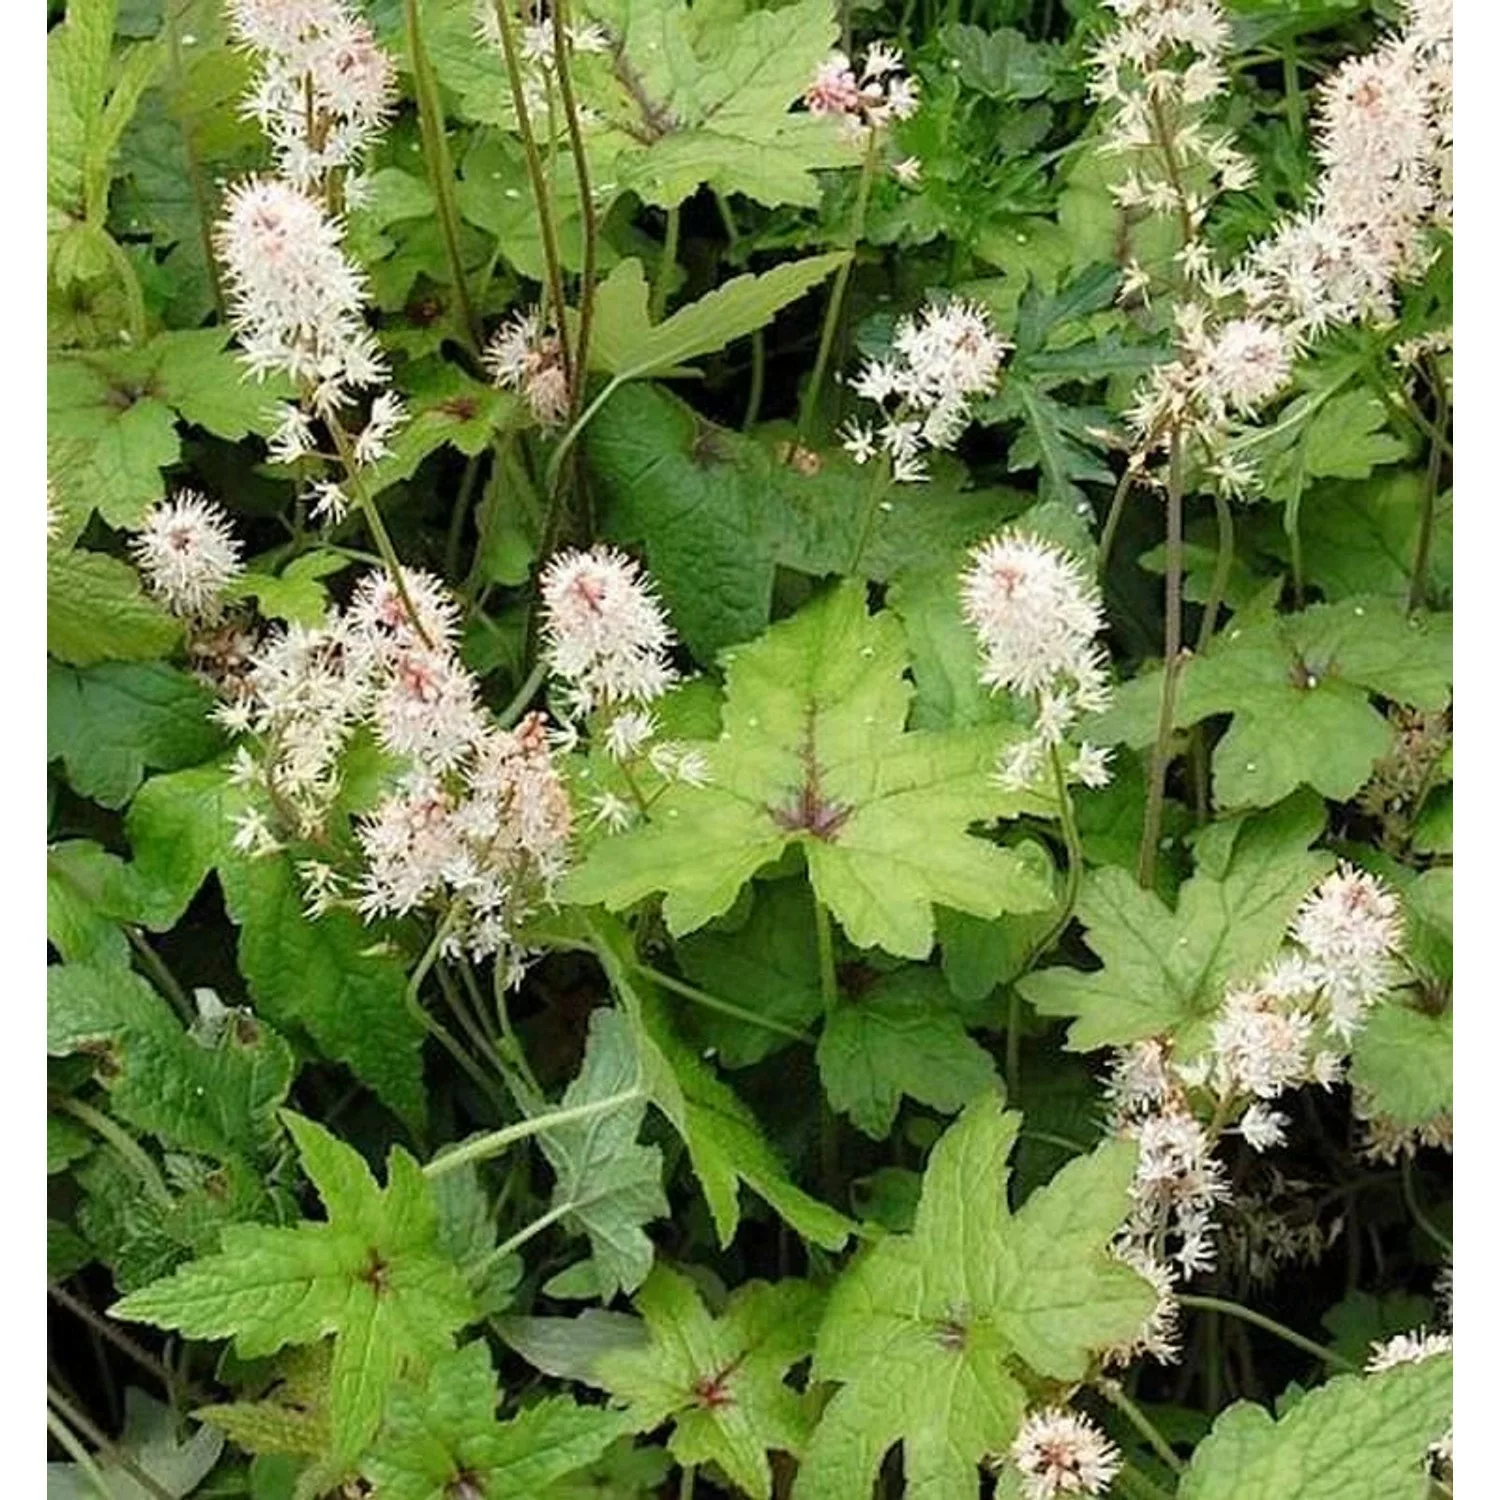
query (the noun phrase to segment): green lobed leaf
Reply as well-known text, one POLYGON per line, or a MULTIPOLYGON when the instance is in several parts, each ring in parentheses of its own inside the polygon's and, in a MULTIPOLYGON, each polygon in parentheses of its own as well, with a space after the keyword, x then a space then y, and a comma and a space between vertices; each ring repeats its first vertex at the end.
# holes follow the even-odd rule
POLYGON ((877 1141, 889 1135, 904 1095, 945 1114, 958 1111, 973 1097, 997 1083, 993 1058, 969 1036, 940 973, 930 969, 909 967, 878 979, 868 991, 841 1002, 825 1023, 816 1051, 819 1070, 830 1107, 848 1115, 860 1130, 877 1141))
POLYGON ((724 729, 718 741, 702 746, 713 780, 705 787, 672 786, 658 799, 650 824, 598 844, 563 888, 567 900, 621 910, 656 890, 666 893, 662 912, 673 935, 690 932, 728 910, 745 881, 795 843, 806 857, 813 888, 856 945, 921 959, 933 947, 935 903, 987 917, 1047 907, 1051 892, 1013 852, 967 834, 970 823, 1047 804, 1028 794, 1013 796, 996 790, 991 772, 1006 733, 998 728, 902 733, 911 695, 902 632, 892 614, 868 615, 861 581, 836 586, 749 646, 725 654, 724 729))
POLYGON ((245 1012, 228 1012, 217 1027, 186 1031, 166 1002, 145 979, 124 968, 73 963, 51 966, 48 971, 48 1053, 54 1057, 109 1048, 110 1064, 102 1073, 114 1113, 136 1128, 151 1132, 170 1145, 225 1161, 241 1154, 253 1157, 263 1152, 274 1128, 274 1115, 287 1096, 295 1069, 291 1049, 272 1029, 245 1012))
POLYGON ((199 680, 163 662, 103 662, 81 669, 48 662, 48 759, 61 757, 74 790, 108 807, 122 807, 141 784, 146 768, 172 770, 197 764, 220 748, 224 737, 209 716, 216 698, 199 680))
POLYGON ((1430 1491, 1424 1464, 1426 1450, 1452 1423, 1452 1357, 1441 1355, 1373 1375, 1340 1375, 1300 1399, 1287 1415, 1275 1421, 1262 1407, 1239 1401, 1218 1418, 1211 1433, 1197 1448, 1179 1491, 1181 1500, 1313 1500, 1424 1500, 1430 1491))
MULTIPOLYGON (((100 1455, 97 1471, 113 1500, 159 1500, 162 1495, 178 1500, 195 1492, 218 1463, 224 1444, 224 1435, 210 1426, 199 1426, 185 1437, 175 1411, 132 1385, 124 1391, 125 1422, 114 1453, 100 1455), (154 1489, 149 1490, 121 1462, 122 1457, 153 1481, 154 1489)), ((47 1474, 47 1500, 97 1500, 99 1492, 93 1477, 78 1463, 49 1463, 47 1474)))
POLYGON ((670 1211, 661 1183, 661 1149, 636 1142, 648 1103, 630 1021, 619 1011, 601 1007, 592 1014, 583 1066, 563 1096, 562 1109, 595 1102, 636 1089, 639 1100, 590 1118, 542 1132, 537 1141, 556 1173, 552 1207, 568 1207, 563 1223, 589 1237, 597 1294, 607 1300, 621 1290, 632 1291, 647 1277, 654 1249, 642 1226, 670 1211))
POLYGON ((69 840, 49 846, 47 853, 47 938, 63 960, 106 966, 126 966, 129 960, 129 944, 119 923, 132 917, 135 911, 131 873, 123 861, 91 840, 69 840))
POLYGON ((1453 1013, 1451 1007, 1432 1015, 1392 997, 1374 1009, 1353 1042, 1350 1082, 1365 1095, 1376 1113, 1394 1119, 1402 1128, 1414 1129, 1453 1109, 1453 1013))
POLYGON ((182 626, 142 592, 138 575, 128 564, 104 554, 82 550, 49 551, 47 561, 47 650, 58 661, 84 667, 107 661, 141 661, 170 654, 181 638, 182 626))
POLYGON ((868 1500, 886 1450, 901 1442, 908 1500, 978 1500, 980 1463, 1008 1449, 1029 1403, 1028 1384, 1038 1379, 1082 1380, 1095 1350, 1132 1338, 1155 1305, 1155 1295, 1140 1276, 1108 1255, 1108 1247, 1127 1211, 1136 1148, 1116 1140, 1068 1164, 1013 1216, 1006 1206, 1007 1163, 1021 1120, 992 1091, 975 1099, 932 1149, 913 1233, 888 1236, 860 1254, 836 1282, 818 1337, 812 1377, 838 1385, 816 1430, 793 1489, 794 1500, 868 1500))
POLYGON ((767 1450, 800 1454, 813 1427, 813 1414, 806 1397, 784 1383, 787 1371, 811 1352, 823 1295, 803 1281, 749 1282, 735 1289, 719 1318, 710 1316, 690 1278, 664 1265, 657 1266, 634 1300, 650 1341, 644 1349, 606 1352, 594 1363, 594 1377, 622 1404, 633 1427, 644 1432, 669 1421, 674 1425, 668 1447, 682 1466, 716 1463, 736 1486, 758 1500, 770 1500, 772 1479, 767 1450))
POLYGON ((383 1500, 446 1500, 466 1490, 490 1500, 530 1500, 550 1484, 596 1461, 628 1428, 619 1415, 598 1407, 581 1406, 566 1396, 549 1397, 521 1409, 512 1419, 497 1421, 499 1390, 486 1343, 478 1340, 435 1360, 425 1379, 395 1388, 381 1434, 362 1470, 383 1500))
POLYGON ((313 1121, 286 1111, 283 1116, 327 1212, 327 1222, 305 1222, 289 1229, 234 1224, 223 1231, 222 1252, 190 1262, 168 1277, 130 1294, 110 1309, 113 1316, 178 1331, 191 1338, 234 1338, 237 1354, 250 1358, 335 1336, 329 1388, 333 1454, 346 1462, 353 1460, 375 1434, 388 1393, 403 1369, 439 1357, 473 1312, 459 1273, 438 1249, 436 1210, 429 1185, 414 1160, 398 1146, 389 1155, 387 1186, 379 1188, 360 1155, 313 1121))
POLYGON ((1181 886, 1175 911, 1153 892, 1143 891, 1129 873, 1113 865, 1087 873, 1076 908, 1089 946, 1104 966, 1093 972, 1058 966, 1028 974, 1017 983, 1022 995, 1044 1014, 1076 1016, 1067 1036, 1068 1050, 1089 1051, 1172 1031, 1184 1056, 1191 1056, 1207 1041, 1207 1026, 1231 981, 1248 978, 1273 956, 1298 905, 1332 862, 1331 856, 1307 847, 1323 830, 1324 810, 1317 800, 1303 794, 1236 829, 1223 878, 1215 879, 1202 869, 1181 886))

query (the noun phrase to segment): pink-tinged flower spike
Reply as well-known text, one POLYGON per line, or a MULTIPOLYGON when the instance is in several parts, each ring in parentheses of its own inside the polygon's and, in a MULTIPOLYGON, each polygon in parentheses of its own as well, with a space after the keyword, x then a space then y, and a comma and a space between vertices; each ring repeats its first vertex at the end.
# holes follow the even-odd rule
POLYGON ((184 490, 150 508, 130 544, 131 554, 151 593, 174 615, 209 624, 220 615, 224 589, 243 572, 240 543, 234 537, 228 517, 220 508, 192 490, 184 490))
POLYGON ((513 315, 492 337, 485 353, 485 364, 496 387, 516 390, 522 395, 535 418, 544 428, 556 428, 569 413, 570 394, 563 364, 561 343, 555 333, 544 330, 537 309, 530 309, 513 315))
POLYGON ((858 72, 844 52, 834 51, 817 68, 802 100, 812 114, 839 117, 845 136, 861 142, 893 121, 910 118, 920 105, 917 83, 905 73, 901 51, 881 42, 872 43, 858 72))
POLYGON ((1113 1443, 1088 1418, 1063 1408, 1051 1407, 1027 1415, 1010 1450, 1011 1461, 1015 1464, 1025 1500, 1054 1500, 1058 1496, 1103 1495, 1122 1465, 1121 1455, 1113 1443))
POLYGON ((674 637, 651 583, 636 561, 601 543, 587 552, 567 551, 552 557, 542 574, 543 634, 553 674, 567 684, 576 710, 586 715, 602 707, 646 704, 661 696, 677 678, 668 656, 674 637))
POLYGON ((1402 925, 1398 900, 1377 877, 1343 864, 1314 890, 1297 912, 1290 935, 1307 952, 1314 980, 1321 986, 1327 999, 1329 1029, 1346 1042, 1360 1026, 1367 1011, 1392 987, 1395 959, 1401 945, 1402 925))

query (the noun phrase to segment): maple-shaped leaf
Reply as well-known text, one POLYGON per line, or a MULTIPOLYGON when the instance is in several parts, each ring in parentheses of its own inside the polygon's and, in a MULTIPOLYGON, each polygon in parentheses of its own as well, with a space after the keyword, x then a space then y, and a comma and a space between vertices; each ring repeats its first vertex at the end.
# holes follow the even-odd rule
POLYGON ((1012 1215, 1006 1202, 1008 1159, 1022 1120, 993 1091, 975 1099, 932 1149, 912 1233, 887 1236, 857 1258, 836 1282, 819 1332, 812 1371, 814 1379, 840 1384, 808 1445, 793 1500, 867 1500, 887 1449, 902 1442, 907 1500, 962 1500, 979 1495, 978 1465, 990 1456, 1003 1454, 1015 1437, 1036 1378, 1073 1382, 1085 1379, 1096 1351, 1134 1336, 1156 1303, 1146 1280, 1110 1256, 1107 1249, 1127 1212, 1135 1145, 1114 1140, 1071 1162, 1012 1215))
POLYGON ((393 1391, 380 1436, 362 1469, 382 1500, 452 1500, 459 1496, 483 1496, 487 1500, 533 1500, 547 1485, 597 1460, 630 1426, 617 1411, 580 1405, 568 1397, 551 1397, 525 1408, 508 1421, 497 1420, 498 1386, 487 1346, 480 1340, 435 1360, 424 1381, 400 1385, 393 1391))
POLYGON ((689 1277, 659 1264, 634 1299, 650 1339, 646 1349, 607 1352, 595 1362, 591 1378, 624 1404, 632 1425, 642 1432, 672 1421, 671 1452, 684 1467, 715 1462, 737 1487, 759 1500, 769 1500, 772 1480, 767 1451, 801 1452, 814 1424, 806 1397, 785 1383, 786 1372, 811 1352, 822 1301, 821 1294, 804 1281, 788 1280, 773 1284, 753 1281, 737 1289, 718 1318, 711 1317, 689 1277))
POLYGON ((729 909, 746 880, 794 843, 803 850, 814 890, 857 947, 879 946, 901 957, 924 958, 933 947, 935 904, 985 917, 1049 907, 1052 893, 1030 865, 1011 851, 969 834, 969 824, 1049 806, 1035 796, 998 791, 992 774, 1000 746, 1019 731, 998 724, 946 731, 904 731, 912 694, 903 629, 892 612, 868 613, 862 581, 842 583, 750 644, 724 652, 726 691, 720 739, 702 746, 711 780, 702 787, 672 786, 654 804, 649 824, 597 844, 564 888, 568 900, 622 910, 654 891, 666 892, 663 913, 674 936, 693 931, 729 909))
POLYGON ((656 207, 675 207, 706 182, 722 194, 742 193, 769 207, 788 202, 812 207, 820 200, 814 169, 854 164, 860 155, 831 118, 790 111, 837 40, 838 24, 832 0, 811 0, 730 17, 720 10, 707 21, 682 0, 595 0, 590 14, 607 25, 618 45, 613 60, 614 90, 587 97, 624 144, 613 164, 619 183, 656 207))
POLYGON ((1426 1450, 1452 1425, 1452 1356, 1444 1354, 1372 1375, 1341 1375, 1303 1396, 1279 1422, 1254 1402, 1238 1402, 1220 1415, 1209 1435, 1199 1444, 1178 1492, 1179 1500, 1403 1500, 1424 1500, 1433 1493, 1424 1464, 1426 1450))
POLYGON ((648 1105, 630 1022, 622 1013, 603 1007, 592 1014, 583 1066, 563 1096, 561 1108, 582 1106, 638 1089, 639 1099, 604 1113, 540 1133, 537 1141, 557 1175, 552 1207, 565 1210, 564 1224, 588 1236, 596 1292, 607 1300, 620 1290, 630 1291, 640 1285, 652 1265, 653 1247, 642 1226, 670 1211, 661 1180, 661 1148, 636 1141, 648 1105))
POLYGON ((1219 877, 1207 871, 1201 842, 1199 870, 1180 887, 1175 911, 1121 868, 1109 866, 1088 873, 1075 908, 1088 944, 1104 966, 1091 972, 1060 966, 1028 974, 1017 983, 1022 995, 1044 1014, 1076 1017, 1066 1039, 1069 1050, 1087 1051, 1172 1031, 1186 1058, 1206 1042, 1209 1022, 1220 1006, 1226 983, 1249 978, 1275 954, 1296 907, 1333 862, 1331 855, 1306 847, 1322 830, 1324 814, 1319 800, 1306 793, 1235 830, 1225 869, 1219 877))
MULTIPOLYGON (((1220 807, 1271 806, 1305 783, 1335 801, 1351 798, 1368 779, 1376 761, 1391 748, 1394 727, 1370 702, 1371 694, 1422 708, 1439 709, 1448 701, 1452 679, 1451 615, 1407 615, 1399 601, 1369 597, 1313 606, 1299 613, 1236 621, 1215 640, 1207 652, 1188 661, 1181 672, 1174 714, 1175 726, 1185 728, 1215 714, 1233 714, 1233 722, 1213 752, 1214 797, 1220 807)), ((1146 746, 1154 738, 1162 681, 1159 670, 1124 686, 1111 710, 1088 726, 1091 738, 1146 746)))
POLYGON ((115 1317, 149 1323, 200 1339, 233 1337, 237 1354, 248 1359, 268 1355, 287 1345, 309 1344, 333 1334, 335 1341, 330 1377, 330 1408, 333 1454, 347 1463, 357 1457, 374 1434, 390 1387, 404 1367, 433 1359, 450 1347, 452 1334, 472 1318, 472 1300, 457 1269, 439 1250, 437 1211, 429 1183, 412 1157, 398 1146, 390 1153, 386 1188, 380 1188, 359 1153, 316 1123, 288 1111, 282 1115, 327 1212, 327 1222, 303 1222, 289 1229, 239 1223, 223 1230, 220 1252, 188 1263, 171 1275, 129 1294, 111 1310, 115 1317))

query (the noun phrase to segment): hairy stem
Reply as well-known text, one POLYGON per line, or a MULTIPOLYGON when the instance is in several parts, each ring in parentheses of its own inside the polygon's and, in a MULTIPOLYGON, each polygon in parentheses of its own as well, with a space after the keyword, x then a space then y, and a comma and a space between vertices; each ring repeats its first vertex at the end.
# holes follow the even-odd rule
POLYGON ((129 943, 155 985, 170 1003, 186 1027, 192 1025, 196 1015, 193 1003, 181 985, 138 927, 134 924, 125 924, 124 930, 129 943))
POLYGON ((437 209, 437 217, 457 301, 464 339, 477 356, 483 339, 468 287, 460 249, 460 219, 456 203, 455 176, 448 144, 438 84, 421 31, 419 0, 405 0, 405 25, 416 96, 423 157, 437 209))
POLYGON ((57 1096, 51 1102, 53 1107, 72 1116, 96 1132, 139 1177, 149 1196, 163 1207, 171 1208, 173 1199, 155 1163, 140 1144, 109 1116, 83 1101, 70 1096, 57 1096))
POLYGON ((1315 1357, 1334 1368, 1344 1371, 1353 1371, 1356 1367, 1342 1355, 1311 1340, 1269 1317, 1232 1301, 1215 1297, 1189 1294, 1182 1294, 1177 1298, 1181 1306, 1199 1311, 1222 1313, 1258 1327, 1282 1339, 1289 1344, 1315 1357))
POLYGON ((814 895, 815 922, 818 956, 820 991, 826 1016, 831 1016, 837 1007, 839 998, 837 974, 834 956, 834 947, 830 916, 824 903, 814 895))
POLYGON ((535 1219, 504 1241, 486 1256, 481 1266, 486 1271, 520 1249, 523 1245, 580 1206, 571 1200, 565 1200, 535 1219))
POLYGON ((1097 1388, 1137 1430, 1167 1466, 1176 1474, 1182 1474, 1185 1467, 1161 1433, 1127 1394, 1118 1382, 1110 1379, 1101 1379, 1096 1384, 1097 1388))
POLYGON ((1136 478, 1136 473, 1133 467, 1128 463, 1115 489, 1100 538, 1098 553, 1098 573, 1102 577, 1106 570, 1127 500, 1136 478))
POLYGON ((1182 446, 1180 433, 1172 434, 1167 503, 1167 560, 1165 590, 1165 637, 1164 668, 1156 734, 1150 766, 1148 797, 1137 867, 1138 883, 1147 890, 1153 886, 1164 810, 1165 788, 1174 716, 1177 684, 1182 664, 1182 589, 1183 561, 1182 446))
POLYGON ((634 1087, 603 1099, 543 1113, 472 1139, 424 1164, 423 1173, 429 1177, 436 1177, 474 1162, 485 1160, 502 1153, 515 1143, 545 1131, 607 1114, 645 1097, 643 1088, 634 1087))
POLYGON ((457 919, 458 907, 452 906, 445 915, 410 976, 405 992, 407 1010, 424 1030, 438 1041, 480 1091, 496 1106, 503 1106, 505 1102, 491 1079, 451 1032, 424 1008, 420 998, 421 987, 438 956, 457 919))
POLYGON ((1401 1170, 1403 1194, 1408 1208, 1416 1225, 1425 1234, 1451 1258, 1453 1254, 1453 1245, 1451 1239, 1440 1231, 1424 1211, 1416 1194, 1412 1156, 1404 1156, 1401 1170))
POLYGON ((680 207, 675 206, 666 210, 665 237, 658 262, 656 275, 651 286, 648 314, 652 324, 661 322, 671 288, 671 279, 677 263, 680 235, 680 207))
MULTIPOLYGON (((177 1383, 170 1369, 111 1321, 57 1282, 48 1280, 47 1291, 50 1297, 86 1324, 121 1352, 155 1377, 165 1390, 171 1404, 177 1389, 177 1383)), ((190 1388, 185 1392, 194 1402, 206 1399, 202 1392, 190 1388)))
POLYGON ((854 550, 846 574, 850 576, 855 575, 872 535, 875 521, 884 497, 890 486, 892 475, 892 463, 889 454, 882 454, 872 477, 864 514, 854 550))
POLYGON ((549 675, 550 663, 542 658, 536 662, 525 680, 502 711, 495 718, 500 728, 511 728, 521 717, 549 675))

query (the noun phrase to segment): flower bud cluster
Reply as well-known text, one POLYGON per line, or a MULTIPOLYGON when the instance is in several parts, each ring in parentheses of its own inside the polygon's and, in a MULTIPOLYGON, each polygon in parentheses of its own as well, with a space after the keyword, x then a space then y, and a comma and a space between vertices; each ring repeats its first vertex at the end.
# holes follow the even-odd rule
POLYGON ((1107 1490, 1124 1462, 1119 1450, 1089 1418, 1065 1408, 1051 1407, 1028 1412, 1008 1453, 1019 1475, 1021 1495, 1027 1500, 1053 1500, 1060 1496, 1101 1495, 1107 1490))
POLYGON ((802 100, 811 114, 838 117, 843 133, 850 139, 863 143, 892 123, 910 118, 919 106, 919 84, 905 72, 902 52, 880 41, 871 44, 858 71, 846 53, 834 51, 818 66, 802 100))
POLYGON ((952 449, 969 424, 971 401, 995 391, 1008 345, 993 329, 988 311, 982 305, 955 297, 941 306, 930 302, 917 315, 900 318, 895 327, 889 356, 868 360, 850 384, 857 394, 881 407, 880 427, 853 420, 842 430, 843 445, 860 465, 881 453, 889 457, 895 482, 920 482, 928 479, 925 451, 952 449))
MULTIPOLYGON (((1107 657, 1096 639, 1106 625, 1098 592, 1077 559, 1059 547, 1014 528, 988 540, 971 552, 971 565, 960 578, 962 613, 978 638, 982 661, 980 680, 993 690, 1005 689, 1029 701, 1034 712, 1034 733, 1005 752, 999 770, 1001 784, 1013 790, 1033 786, 1044 776, 1049 758, 1060 751, 1079 718, 1106 709, 1111 697, 1107 657)), ((1109 781, 1108 752, 1085 742, 1069 754, 1064 771, 1087 786, 1098 787, 1109 781)))
POLYGON ((513 314, 493 335, 484 353, 485 364, 496 386, 517 391, 526 402, 532 415, 544 429, 554 429, 564 421, 570 409, 570 392, 561 343, 555 331, 544 326, 538 309, 532 308, 513 314))

